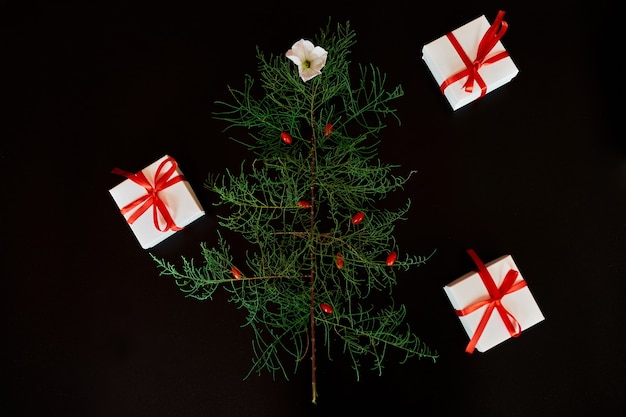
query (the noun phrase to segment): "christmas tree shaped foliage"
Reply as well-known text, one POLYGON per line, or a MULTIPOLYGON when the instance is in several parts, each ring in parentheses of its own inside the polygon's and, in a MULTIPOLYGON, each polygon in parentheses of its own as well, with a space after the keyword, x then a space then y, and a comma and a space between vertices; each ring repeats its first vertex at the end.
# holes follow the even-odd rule
POLYGON ((355 42, 355 33, 348 23, 337 25, 334 32, 327 25, 313 42, 300 40, 284 55, 268 57, 258 50, 260 85, 250 76, 246 76, 243 89, 230 89, 231 102, 219 101, 222 110, 213 116, 228 123, 227 128, 246 128, 244 138, 231 138, 246 147, 256 157, 250 162, 243 161, 238 174, 227 170, 223 175, 210 175, 206 186, 219 196, 216 206, 223 206, 230 214, 218 216, 220 226, 243 237, 251 249, 236 263, 229 243, 218 230, 217 246, 200 245, 204 264, 199 265, 184 257, 180 266, 154 257, 162 275, 172 276, 180 289, 190 297, 209 300, 219 287, 229 292, 229 301, 247 312, 246 326, 251 329, 253 359, 250 373, 282 373, 286 379, 306 357, 312 361, 312 402, 317 399, 316 354, 321 341, 330 358, 331 345, 336 345, 351 363, 358 381, 363 361, 380 374, 389 349, 397 349, 401 363, 412 357, 436 359, 437 355, 412 332, 405 320, 405 306, 395 306, 391 290, 397 283, 396 274, 427 262, 428 256, 402 254, 393 234, 397 223, 405 218, 411 200, 396 210, 382 209, 381 202, 389 193, 402 188, 411 175, 399 177, 392 172, 396 167, 377 160, 378 135, 388 117, 399 119, 389 104, 403 94, 402 87, 385 90, 385 76, 374 66, 359 66, 354 78, 349 67, 348 55, 355 42))

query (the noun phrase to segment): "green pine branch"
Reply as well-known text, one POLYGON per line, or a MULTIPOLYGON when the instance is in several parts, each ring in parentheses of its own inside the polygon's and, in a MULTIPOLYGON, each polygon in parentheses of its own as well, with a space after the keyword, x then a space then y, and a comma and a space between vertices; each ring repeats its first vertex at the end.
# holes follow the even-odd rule
POLYGON ((256 158, 252 161, 242 161, 239 170, 210 175, 205 186, 219 197, 216 204, 224 208, 217 217, 220 228, 242 236, 250 244, 244 260, 235 265, 229 244, 218 231, 218 244, 213 249, 201 244, 202 266, 184 257, 179 266, 153 256, 162 275, 171 276, 182 293, 201 300, 210 299, 220 287, 229 293, 229 302, 247 313, 244 325, 252 331, 252 364, 249 374, 267 372, 287 378, 306 357, 312 359, 312 402, 317 398, 316 372, 317 328, 323 328, 323 342, 329 356, 332 343, 340 343, 359 379, 363 359, 370 359, 372 369, 382 372, 388 352, 393 349, 404 354, 401 364, 412 357, 436 359, 437 355, 408 327, 405 306, 394 307, 392 290, 397 284, 397 273, 424 264, 432 254, 421 256, 402 253, 394 235, 396 224, 407 219, 412 200, 395 209, 381 208, 381 201, 391 193, 402 189, 413 173, 403 177, 393 173, 398 166, 384 163, 378 157, 379 134, 390 117, 400 123, 391 102, 404 95, 401 86, 388 89, 386 76, 374 65, 360 65, 356 73, 351 72, 349 56, 356 37, 348 22, 331 30, 330 23, 314 40, 329 53, 321 74, 303 83, 293 62, 282 56, 267 56, 257 49, 259 80, 246 75, 242 89, 229 88, 230 100, 216 102, 223 109, 213 115, 227 124, 226 129, 240 134, 230 138, 247 148, 256 158), (369 298, 386 290, 390 305, 376 310, 369 298), (289 143, 280 140, 285 131, 293 140, 289 143))
MULTIPOLYGON (((401 324, 406 319, 406 306, 400 306, 397 310, 392 305, 373 314, 371 309, 365 310, 359 304, 356 311, 349 311, 343 314, 339 311, 330 319, 318 318, 318 322, 324 325, 326 332, 326 347, 331 345, 331 336, 338 336, 343 342, 343 351, 349 354, 358 379, 361 366, 359 358, 370 355, 373 359, 371 369, 377 371, 380 376, 384 367, 384 359, 389 347, 397 349, 402 353, 403 358, 399 363, 404 364, 409 358, 416 356, 436 358, 436 354, 415 335, 411 332, 408 323, 403 330, 401 324)), ((330 358, 330 350, 327 354, 330 358)))

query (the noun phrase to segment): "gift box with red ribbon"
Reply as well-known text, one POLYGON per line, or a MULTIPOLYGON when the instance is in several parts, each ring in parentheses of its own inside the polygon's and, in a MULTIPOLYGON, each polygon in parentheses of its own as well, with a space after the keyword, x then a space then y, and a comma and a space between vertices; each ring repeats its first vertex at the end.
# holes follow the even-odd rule
POLYGON ((423 46, 422 57, 443 93, 454 111, 479 98, 510 81, 519 71, 500 40, 507 30, 508 25, 503 19, 505 11, 500 11, 491 25, 484 15, 479 17, 423 46))
POLYGON ((514 261, 511 255, 505 255, 484 265, 480 259, 473 250, 468 250, 478 269, 470 272, 443 287, 445 292, 470 339, 465 351, 472 354, 474 349, 484 352, 510 338, 518 337, 523 331, 544 320, 543 314, 514 261))
POLYGON ((202 207, 189 183, 179 168, 176 160, 168 155, 161 158, 137 173, 128 172, 118 168, 113 169, 113 173, 126 177, 126 180, 109 190, 110 193, 140 244, 142 248, 147 249, 156 245, 191 223, 205 214, 202 207))

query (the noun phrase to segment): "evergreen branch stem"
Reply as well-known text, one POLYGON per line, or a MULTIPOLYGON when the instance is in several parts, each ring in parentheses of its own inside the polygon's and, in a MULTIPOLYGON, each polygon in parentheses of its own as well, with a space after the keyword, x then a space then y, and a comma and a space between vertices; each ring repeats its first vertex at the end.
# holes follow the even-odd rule
MULTIPOLYGON (((310 259, 311 263, 310 286, 310 328, 311 334, 312 388, 312 403, 316 405, 317 397, 316 359, 316 342, 315 309, 315 251, 313 247, 313 242, 311 242, 310 259)), ((316 161, 316 146, 315 135, 314 112, 314 100, 315 90, 313 87, 312 91, 310 112, 311 116, 310 124, 311 128, 310 169, 311 180, 310 189, 311 196, 310 219, 310 236, 314 236, 315 228, 315 183, 316 161)))

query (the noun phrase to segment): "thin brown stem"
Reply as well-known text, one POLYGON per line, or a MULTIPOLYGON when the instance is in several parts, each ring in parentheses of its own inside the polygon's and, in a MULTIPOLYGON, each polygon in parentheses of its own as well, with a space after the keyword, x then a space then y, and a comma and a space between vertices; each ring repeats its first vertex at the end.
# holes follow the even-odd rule
MULTIPOLYGON (((310 319, 311 341, 312 391, 312 403, 316 405, 317 397, 316 359, 316 343, 315 320, 315 249, 311 246, 310 256, 311 267, 310 274, 310 319)), ((316 162, 316 147, 315 138, 314 115, 313 105, 314 101, 312 96, 311 103, 311 126, 312 130, 311 137, 311 148, 310 153, 311 161, 311 183, 310 187, 311 197, 311 202, 310 213, 311 217, 310 230, 310 237, 312 240, 315 224, 315 184, 316 162)), ((312 95, 314 97, 314 89, 312 95)), ((311 245, 313 244, 311 239, 311 245)))

